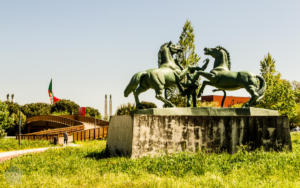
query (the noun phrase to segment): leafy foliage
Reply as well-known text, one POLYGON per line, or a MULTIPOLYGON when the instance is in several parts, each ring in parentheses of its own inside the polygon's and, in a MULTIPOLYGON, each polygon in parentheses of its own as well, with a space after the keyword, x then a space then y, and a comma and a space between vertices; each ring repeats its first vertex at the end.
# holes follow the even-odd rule
POLYGON ((263 99, 259 101, 258 106, 261 107, 276 110, 278 110, 280 114, 285 115, 286 115, 290 118, 294 117, 296 113, 295 111, 296 107, 295 96, 292 86, 288 81, 282 79, 280 73, 276 71, 275 66, 275 61, 271 56, 269 53, 268 54, 260 63, 260 67, 261 74, 264 78, 266 82, 267 86, 263 99))
MULTIPOLYGON (((129 115, 133 113, 135 110, 136 112, 136 106, 135 104, 127 103, 128 104, 124 104, 120 106, 119 106, 116 112, 117 115, 129 115)), ((141 101, 143 102, 140 102, 142 109, 155 108, 157 107, 156 104, 155 104, 151 102, 141 101)))
POLYGON ((23 106, 21 108, 22 111, 27 118, 40 115, 48 115, 50 114, 51 106, 50 104, 44 103, 29 103, 31 104, 26 104, 23 106))
POLYGON ((290 118, 290 122, 291 128, 293 128, 299 126, 300 126, 300 106, 299 102, 296 106, 296 115, 290 118))
POLYGON ((91 107, 86 107, 86 116, 95 117, 99 119, 101 119, 101 115, 99 111, 97 111, 99 110, 91 107))
POLYGON ((118 115, 129 115, 136 110, 136 108, 135 104, 128 103, 126 104, 120 105, 117 110, 116 113, 118 115))
POLYGON ((293 88, 295 93, 296 103, 300 103, 300 82, 298 81, 293 81, 292 84, 293 88))
POLYGON ((54 113, 66 112, 71 115, 73 114, 77 114, 78 113, 79 105, 72 101, 70 100, 62 99, 52 105, 51 108, 51 113, 52 113, 56 112, 54 113))
POLYGON ((13 120, 9 115, 8 107, 6 103, 0 101, 0 138, 4 137, 5 136, 5 132, 4 130, 11 126, 13 122, 13 120))
POLYGON ((22 112, 20 109, 21 109, 21 106, 19 104, 11 102, 5 101, 7 102, 3 102, 6 104, 8 112, 9 112, 9 117, 11 121, 8 125, 4 127, 4 129, 8 135, 15 135, 15 134, 18 129, 20 118, 21 116, 21 124, 22 128, 26 121, 26 117, 22 112))
POLYGON ((194 30, 190 21, 188 20, 187 20, 184 25, 183 28, 181 35, 180 35, 178 43, 180 44, 183 49, 183 59, 180 61, 179 59, 178 61, 181 65, 181 66, 185 68, 186 67, 189 65, 197 65, 200 59, 200 57, 195 51, 195 44, 194 46, 195 39, 194 30))

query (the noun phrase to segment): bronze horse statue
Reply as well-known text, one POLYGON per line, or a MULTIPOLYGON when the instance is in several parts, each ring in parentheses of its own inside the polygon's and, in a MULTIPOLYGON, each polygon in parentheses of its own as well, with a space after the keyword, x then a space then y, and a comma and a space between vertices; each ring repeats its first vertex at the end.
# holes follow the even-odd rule
POLYGON ((245 102, 244 107, 248 107, 255 104, 257 101, 263 97, 266 86, 265 80, 259 75, 253 75, 252 73, 244 71, 240 72, 234 72, 230 71, 231 65, 230 56, 227 50, 220 46, 215 47, 217 48, 205 48, 204 51, 205 55, 210 55, 215 59, 213 69, 209 72, 204 72, 198 67, 193 68, 196 69, 198 74, 209 80, 207 81, 203 81, 202 85, 198 94, 198 99, 203 93, 204 89, 206 85, 210 85, 215 87, 221 90, 236 90, 241 88, 245 88, 247 92, 251 95, 251 99, 246 103, 245 102))
POLYGON ((141 108, 142 107, 138 97, 140 93, 144 92, 151 88, 155 90, 156 95, 154 96, 159 100, 160 100, 168 107, 175 107, 175 105, 162 95, 163 91, 167 88, 175 87, 185 76, 188 72, 190 67, 186 68, 182 70, 174 60, 172 55, 182 52, 181 46, 174 44, 170 40, 170 42, 163 44, 160 48, 158 55, 158 62, 159 68, 150 69, 136 73, 131 79, 129 83, 124 92, 124 96, 127 97, 132 91, 134 95, 137 108, 141 108))

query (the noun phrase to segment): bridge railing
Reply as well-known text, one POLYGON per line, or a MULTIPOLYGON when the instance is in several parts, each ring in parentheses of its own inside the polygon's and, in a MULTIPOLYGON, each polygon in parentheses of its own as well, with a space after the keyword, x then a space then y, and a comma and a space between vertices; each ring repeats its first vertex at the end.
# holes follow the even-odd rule
POLYGON ((49 135, 62 133, 67 132, 67 133, 74 132, 82 130, 84 130, 84 125, 79 125, 77 126, 66 127, 62 128, 50 129, 36 132, 24 134, 25 135, 44 135, 48 134, 49 135))
POLYGON ((74 132, 73 133, 73 141, 81 141, 97 139, 106 139, 107 137, 108 130, 108 126, 101 126, 101 127, 94 129, 90 129, 74 132))
POLYGON ((103 126, 105 126, 109 124, 109 122, 107 121, 101 120, 96 118, 84 116, 76 115, 63 115, 60 117, 64 117, 70 119, 76 120, 82 122, 90 123, 91 124, 95 124, 96 121, 96 125, 103 126))
MULTIPOLYGON (((71 136, 69 135, 73 136, 73 141, 83 141, 97 139, 106 139, 107 137, 108 130, 108 126, 101 126, 101 127, 94 129, 81 130, 77 131, 69 132, 68 135, 71 136)), ((57 138, 62 137, 63 137, 63 133, 54 133, 56 134, 51 134, 33 135, 21 135, 21 139, 32 140, 48 140, 52 142, 54 141, 54 137, 56 136, 57 138)), ((18 137, 20 136, 16 136, 16 139, 20 138, 18 137)))
POLYGON ((55 122, 67 125, 67 126, 71 126, 82 125, 82 122, 79 121, 74 119, 70 119, 65 117, 60 116, 48 115, 40 115, 42 116, 37 116, 31 117, 27 119, 26 123, 29 124, 32 122, 38 121, 42 121, 55 122))

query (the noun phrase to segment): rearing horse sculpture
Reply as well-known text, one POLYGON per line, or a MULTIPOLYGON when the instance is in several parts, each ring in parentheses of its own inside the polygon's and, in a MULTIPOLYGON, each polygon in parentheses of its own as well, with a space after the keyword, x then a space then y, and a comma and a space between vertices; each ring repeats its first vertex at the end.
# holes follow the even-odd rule
POLYGON ((162 94, 165 88, 169 88, 177 85, 184 77, 188 72, 189 68, 184 69, 182 70, 175 62, 173 58, 174 54, 182 51, 181 46, 173 44, 170 40, 170 42, 163 44, 160 49, 158 55, 158 62, 159 68, 150 69, 136 73, 131 79, 129 83, 124 92, 124 96, 127 97, 132 91, 134 95, 137 108, 142 108, 138 97, 140 93, 144 92, 150 88, 154 89, 156 94, 156 98, 164 103, 168 107, 175 107, 175 105, 165 98, 164 98, 162 94))
POLYGON ((244 87, 251 96, 251 98, 248 102, 244 104, 244 108, 250 106, 254 104, 263 97, 266 86, 265 80, 261 76, 257 75, 253 75, 252 73, 248 72, 230 72, 230 57, 228 51, 220 46, 215 47, 217 48, 204 48, 205 55, 210 55, 215 59, 213 69, 209 73, 199 70, 199 67, 195 68, 198 74, 208 79, 210 81, 203 81, 202 86, 199 92, 198 96, 199 98, 202 94, 206 85, 210 85, 215 87, 221 90, 236 90, 244 87))

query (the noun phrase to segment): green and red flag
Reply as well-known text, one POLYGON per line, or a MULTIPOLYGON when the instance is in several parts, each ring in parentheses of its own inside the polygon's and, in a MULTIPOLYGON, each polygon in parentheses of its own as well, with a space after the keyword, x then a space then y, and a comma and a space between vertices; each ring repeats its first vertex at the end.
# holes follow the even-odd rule
POLYGON ((54 96, 52 89, 52 78, 51 80, 48 88, 48 92, 51 104, 53 104, 58 101, 60 100, 60 99, 54 96))

